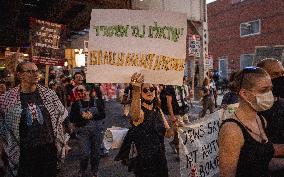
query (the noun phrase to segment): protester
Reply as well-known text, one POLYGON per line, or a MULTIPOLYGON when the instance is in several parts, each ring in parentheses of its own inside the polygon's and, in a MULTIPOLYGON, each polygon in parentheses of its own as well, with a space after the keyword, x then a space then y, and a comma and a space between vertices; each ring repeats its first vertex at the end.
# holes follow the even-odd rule
MULTIPOLYGON (((131 105, 130 113, 133 125, 133 126, 129 131, 125 138, 125 143, 122 147, 123 149, 126 145, 131 153, 133 149, 137 149, 137 154, 133 158, 130 165, 134 172, 136 177, 168 177, 168 173, 167 162, 165 154, 164 136, 170 137, 173 133, 163 115, 162 111, 156 105, 155 93, 155 89, 153 85, 147 83, 143 83, 143 75, 135 73, 132 77, 131 82, 132 87, 133 85, 133 95, 131 105)), ((121 159, 122 152, 121 151, 116 159, 121 159)))
POLYGON ((272 84, 269 76, 263 69, 256 67, 250 67, 244 69, 238 73, 236 75, 232 85, 240 96, 240 104, 238 108, 231 118, 224 120, 220 128, 219 137, 219 159, 220 177, 270 177, 268 169, 269 163, 273 156, 276 157, 284 156, 284 146, 282 145, 274 144, 267 138, 266 123, 265 119, 261 116, 257 116, 257 112, 266 110, 272 107, 274 100, 272 93, 272 84))
POLYGON ((231 84, 234 80, 234 78, 237 72, 233 72, 230 77, 229 80, 229 92, 228 92, 224 95, 221 103, 221 107, 224 109, 227 109, 228 105, 235 104, 239 102, 239 98, 238 94, 231 85, 231 84))
POLYGON ((68 109, 71 105, 71 98, 73 87, 72 83, 71 82, 71 78, 66 78, 64 83, 63 84, 65 88, 66 100, 65 99, 67 106, 68 109))
POLYGON ((0 95, 4 94, 6 91, 6 87, 5 83, 0 83, 0 95))
MULTIPOLYGON (((191 86, 189 84, 186 77, 183 78, 182 92, 182 96, 184 100, 184 104, 185 103, 187 108, 185 109, 189 109, 189 103, 192 109, 193 106, 192 101, 191 99, 193 98, 193 96, 191 86)), ((184 118, 184 123, 188 123, 189 119, 188 121, 188 116, 186 120, 186 118, 184 118)))
MULTIPOLYGON (((54 81, 49 82, 49 86, 48 84, 49 89, 50 89, 56 92, 57 90, 57 83, 54 81)), ((58 94, 57 95, 58 97, 58 94)))
POLYGON ((59 83, 57 83, 56 92, 60 100, 65 107, 67 107, 67 92, 66 87, 68 83, 67 81, 67 77, 65 75, 61 75, 60 78, 59 83))
POLYGON ((188 107, 185 102, 184 98, 186 97, 184 96, 183 96, 185 91, 183 87, 177 86, 172 86, 168 85, 162 90, 160 94, 161 102, 161 106, 163 111, 167 116, 168 117, 172 127, 174 128, 174 139, 170 143, 171 149, 172 147, 173 152, 177 154, 176 159, 180 161, 179 152, 179 144, 178 127, 180 127, 184 126, 184 122, 183 121, 185 116, 188 116, 188 107))
POLYGON ((122 102, 121 102, 123 106, 123 116, 126 117, 128 116, 130 110, 130 106, 132 98, 132 87, 129 83, 129 85, 125 85, 124 94, 122 100, 122 102))
MULTIPOLYGON (((6 177, 7 172, 8 162, 7 156, 4 150, 3 144, 0 144, 0 176, 2 177, 6 177)), ((1 136, 0 137, 0 142, 4 142, 1 136)))
POLYGON ((68 98, 71 104, 77 100, 78 98, 78 96, 76 94, 76 90, 77 86, 82 85, 84 82, 84 78, 82 73, 80 72, 76 72, 73 77, 73 86, 71 94, 68 97, 68 98))
MULTIPOLYGON (((284 144, 284 99, 280 98, 280 94, 282 94, 281 86, 284 85, 284 81, 280 82, 279 78, 283 78, 284 69, 280 61, 270 58, 268 59, 262 60, 261 62, 256 65, 259 66, 268 72, 272 79, 273 89, 273 94, 275 98, 275 101, 273 106, 269 109, 260 113, 266 120, 267 122, 267 135, 271 142, 277 144, 284 144), (277 80, 277 82, 274 81, 277 80)), ((284 172, 284 165, 282 165, 280 170, 275 168, 271 175, 273 177, 279 177, 283 176, 284 172)), ((271 166, 275 166, 276 163, 280 164, 278 163, 279 159, 273 159, 271 163, 271 166)), ((284 158, 280 163, 284 164, 284 158)))
POLYGON ((284 83, 283 85, 284 81, 284 76, 282 76, 272 79, 273 87, 273 94, 277 95, 277 97, 282 98, 284 98, 284 83))
POLYGON ((3 145, 9 161, 9 167, 11 175, 22 177, 55 177, 58 158, 60 158, 66 145, 64 132, 62 123, 68 114, 66 110, 58 98, 55 92, 40 85, 38 83, 39 78, 37 66, 31 62, 23 62, 18 64, 16 69, 17 77, 20 81, 20 85, 8 91, 0 97, 0 110, 1 114, 0 119, 0 134, 3 139, 0 143, 3 145))
POLYGON ((80 167, 79 176, 85 177, 86 171, 90 160, 92 174, 93 172, 93 177, 97 177, 98 175, 100 158, 100 154, 104 133, 104 125, 105 113, 104 102, 102 98, 102 95, 99 88, 96 89, 96 97, 92 96, 89 91, 86 90, 85 86, 81 85, 76 87, 76 94, 79 98, 71 105, 71 111, 69 116, 71 121, 77 128, 76 132, 76 136, 80 141, 81 145, 80 149, 82 154, 80 160, 80 167))
POLYGON ((273 93, 274 91, 276 95, 279 95, 279 97, 284 98, 284 86, 283 82, 284 78, 284 70, 283 66, 281 62, 273 58, 267 58, 258 63, 257 66, 262 68, 266 70, 270 76, 272 80, 273 86, 273 93))
POLYGON ((210 84, 210 80, 209 78, 205 78, 203 82, 202 90, 203 92, 202 103, 203 107, 202 110, 199 115, 200 118, 204 117, 208 109, 209 109, 211 115, 212 112, 213 114, 214 108, 214 89, 210 84))
POLYGON ((220 72, 219 74, 218 70, 214 70, 213 73, 213 74, 212 78, 216 86, 216 87, 217 92, 220 87, 220 72))
POLYGON ((209 80, 210 86, 213 90, 214 100, 215 108, 217 108, 218 104, 217 106, 217 102, 218 92, 216 82, 214 81, 214 77, 213 77, 214 75, 212 71, 211 70, 206 73, 207 77, 209 80))

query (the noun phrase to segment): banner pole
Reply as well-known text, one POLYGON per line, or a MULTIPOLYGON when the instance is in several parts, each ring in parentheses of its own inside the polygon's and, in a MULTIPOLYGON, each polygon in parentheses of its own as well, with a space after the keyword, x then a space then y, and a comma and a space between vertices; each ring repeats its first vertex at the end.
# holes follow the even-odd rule
POLYGON ((48 87, 49 71, 50 65, 46 65, 45 72, 45 87, 48 87))

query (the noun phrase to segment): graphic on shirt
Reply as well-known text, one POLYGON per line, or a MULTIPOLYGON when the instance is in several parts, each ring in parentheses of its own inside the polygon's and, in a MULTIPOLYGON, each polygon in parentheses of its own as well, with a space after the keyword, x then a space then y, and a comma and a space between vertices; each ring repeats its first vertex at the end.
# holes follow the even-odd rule
POLYGON ((41 111, 39 107, 40 106, 35 105, 37 104, 32 103, 28 103, 27 112, 27 125, 30 126, 36 121, 38 121, 38 123, 42 125, 43 123, 43 116, 41 111))

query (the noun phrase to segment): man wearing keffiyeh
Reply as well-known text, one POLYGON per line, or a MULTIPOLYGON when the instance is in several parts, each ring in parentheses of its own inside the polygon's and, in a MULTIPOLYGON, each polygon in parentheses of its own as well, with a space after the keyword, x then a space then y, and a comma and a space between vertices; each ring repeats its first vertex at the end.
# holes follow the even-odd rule
POLYGON ((8 159, 8 169, 11 175, 21 177, 55 177, 58 157, 62 157, 67 145, 65 139, 65 135, 63 131, 63 122, 69 113, 67 111, 60 101, 55 92, 40 85, 38 85, 39 75, 37 66, 31 62, 22 62, 17 67, 17 77, 20 81, 20 85, 10 90, 0 97, 0 140, 8 159))

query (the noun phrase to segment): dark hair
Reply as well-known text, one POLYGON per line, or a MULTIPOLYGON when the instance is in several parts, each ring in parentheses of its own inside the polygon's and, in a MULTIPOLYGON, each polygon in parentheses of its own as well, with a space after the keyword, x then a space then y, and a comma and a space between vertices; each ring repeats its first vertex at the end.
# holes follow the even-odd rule
POLYGON ((248 90, 254 87, 255 87, 255 80, 264 77, 269 76, 267 72, 263 69, 258 67, 247 67, 240 71, 235 74, 232 81, 230 83, 230 87, 231 91, 236 92, 238 93, 242 88, 244 89, 248 89, 248 90))
POLYGON ((14 80, 15 85, 19 85, 21 82, 18 76, 18 73, 20 73, 24 72, 24 67, 23 66, 30 63, 33 63, 29 61, 24 61, 22 62, 21 62, 17 65, 16 70, 16 76, 14 80))
MULTIPOLYGON (((152 84, 155 89, 155 96, 153 100, 153 106, 155 107, 159 107, 158 99, 158 95, 156 87, 152 84)), ((141 92, 142 90, 142 88, 145 83, 144 82, 141 86, 141 92)), ((141 98, 142 98, 142 93, 141 94, 141 98)), ((142 100, 143 99, 141 99, 141 100, 142 100)))
POLYGON ((28 64, 33 62, 27 61, 22 61, 24 62, 20 62, 17 66, 16 69, 16 73, 19 73, 24 71, 23 66, 27 64, 28 64))
POLYGON ((75 79, 75 76, 79 74, 82 76, 84 75, 80 72, 75 72, 74 76, 73 74, 73 79, 75 79))
POLYGON ((230 91, 234 92, 234 85, 233 87, 234 82, 233 82, 238 72, 237 71, 233 71, 235 72, 232 72, 229 79, 228 88, 230 91))
POLYGON ((66 77, 63 73, 60 77, 61 80, 63 78, 66 77))
POLYGON ((68 77, 62 82, 65 83, 70 83, 71 81, 72 80, 68 77))

